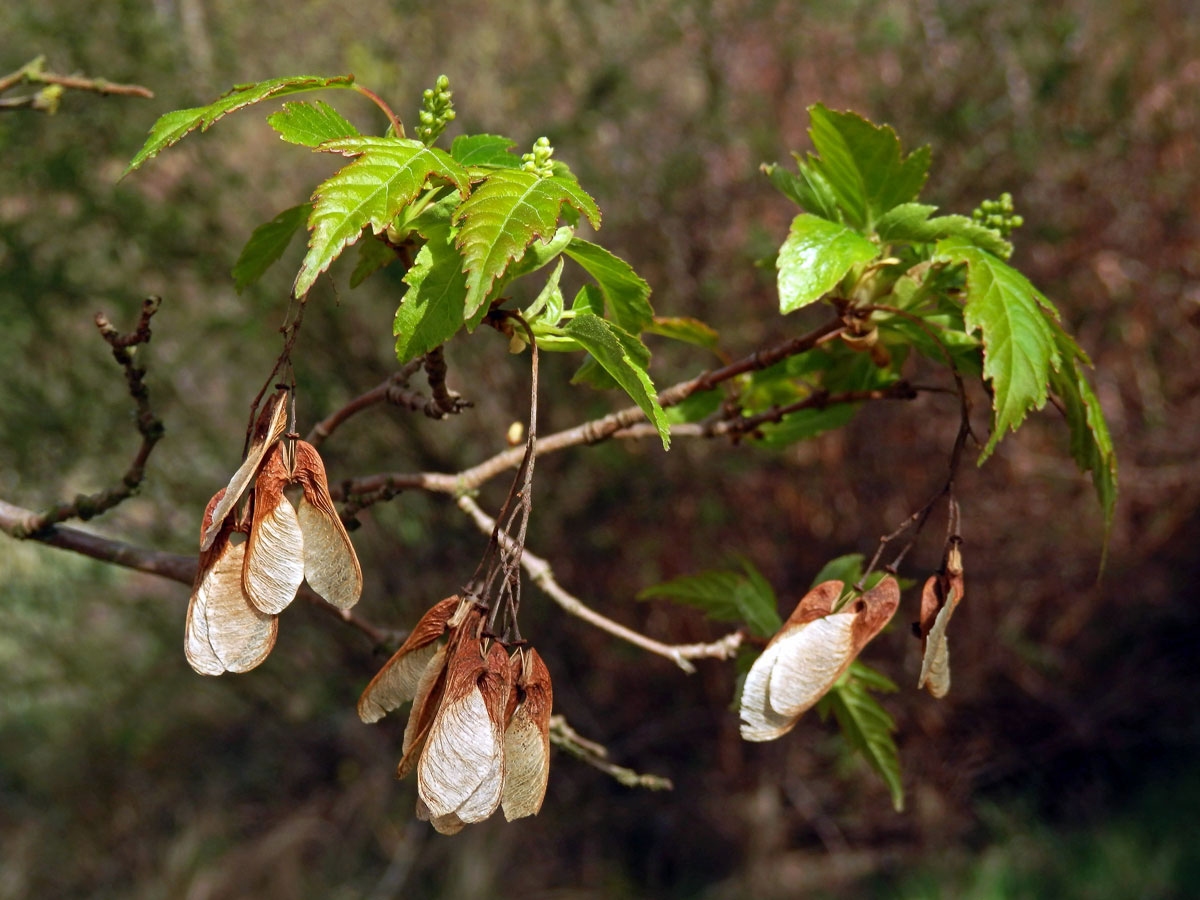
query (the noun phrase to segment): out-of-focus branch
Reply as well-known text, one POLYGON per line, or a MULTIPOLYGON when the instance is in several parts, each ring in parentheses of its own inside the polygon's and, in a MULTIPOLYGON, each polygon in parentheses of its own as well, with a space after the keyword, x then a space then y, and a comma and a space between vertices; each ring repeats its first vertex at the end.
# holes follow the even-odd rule
MULTIPOLYGON (((683 645, 670 645, 657 641, 599 614, 563 588, 554 577, 549 563, 526 548, 521 556, 521 564, 533 582, 567 612, 606 632, 655 654, 669 659, 686 672, 692 673, 696 670, 691 660, 699 658, 729 659, 735 654, 744 637, 743 631, 735 631, 714 642, 683 645)), ((474 522, 481 532, 492 535, 496 522, 480 508, 471 497, 464 495, 458 498, 458 505, 474 522)), ((511 541, 506 535, 501 534, 501 541, 511 541)))
POLYGON ((70 502, 62 502, 41 513, 33 513, 11 533, 16 537, 33 536, 55 524, 74 518, 88 520, 116 506, 135 492, 144 478, 145 466, 154 447, 165 432, 162 423, 153 413, 144 381, 145 369, 135 365, 134 355, 137 346, 151 340, 150 320, 160 306, 160 297, 145 299, 137 328, 128 334, 120 334, 103 313, 96 313, 95 322, 101 335, 110 345, 114 358, 123 368, 129 392, 135 403, 137 411, 136 422, 142 441, 134 458, 118 485, 91 495, 79 495, 70 502))
POLYGON ((617 765, 607 758, 607 749, 603 746, 580 736, 566 721, 562 715, 552 715, 549 724, 549 738, 553 745, 591 766, 609 775, 627 787, 655 790, 672 790, 674 786, 670 779, 659 775, 639 773, 631 769, 617 765))
POLYGON ((385 402, 406 407, 413 410, 421 408, 427 402, 417 393, 406 389, 411 376, 422 366, 422 360, 418 359, 411 362, 376 387, 353 399, 311 429, 305 440, 314 446, 318 446, 342 424, 352 416, 379 403, 385 402))
POLYGON ((19 109, 31 109, 52 114, 56 112, 63 93, 67 90, 78 90, 107 95, 121 95, 151 98, 155 95, 149 89, 139 85, 114 83, 102 78, 88 78, 83 76, 65 75, 45 71, 45 59, 41 55, 13 72, 0 77, 0 94, 22 84, 38 84, 44 86, 34 94, 18 97, 0 98, 0 111, 11 111, 19 109))

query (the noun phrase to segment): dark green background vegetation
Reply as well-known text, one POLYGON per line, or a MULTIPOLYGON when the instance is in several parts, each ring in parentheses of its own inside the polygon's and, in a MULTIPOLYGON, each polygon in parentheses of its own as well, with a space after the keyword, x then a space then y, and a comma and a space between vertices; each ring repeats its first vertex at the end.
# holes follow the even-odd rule
MULTIPOLYGON (((897 719, 910 811, 894 814, 884 788, 812 715, 783 741, 756 747, 737 738, 730 665, 707 661, 693 677, 563 616, 530 587, 523 626, 553 673, 557 709, 622 763, 674 778, 674 794, 636 793, 557 755, 542 815, 510 826, 494 819, 447 840, 412 818, 414 785, 392 780, 403 721, 362 726, 352 705, 379 662, 361 635, 300 604, 286 614, 272 658, 253 674, 208 680, 192 674, 181 653, 185 587, 0 539, 0 897, 224 898, 547 897, 1185 897, 1195 894, 1200 858, 1187 833, 1200 798, 1196 701, 1200 512, 1200 169, 1200 23, 1190 2, 827 2, 385 3, 49 0, 0 4, 0 72, 45 53, 50 67, 149 85, 154 101, 69 94, 58 116, 4 113, 0 129, 0 498, 32 508, 114 483, 138 444, 120 374, 90 320, 97 308, 128 329, 145 294, 164 296, 147 357, 152 400, 167 426, 142 493, 93 525, 106 534, 179 553, 194 550, 202 505, 237 463, 247 405, 275 358, 289 265, 238 297, 228 273, 251 228, 304 198, 331 163, 280 141, 252 110, 193 137, 120 184, 113 183, 161 111, 207 102, 232 84, 285 74, 352 72, 410 119, 437 73, 450 75, 462 130, 506 133, 526 145, 545 133, 605 211, 604 239, 651 283, 658 312, 707 318, 735 354, 804 328, 803 316, 778 317, 772 274, 752 264, 779 245, 793 211, 756 168, 807 146, 805 107, 817 101, 893 124, 908 147, 933 144, 929 200, 958 213, 1008 189, 1025 219, 1013 261, 1053 298, 1097 365, 1095 380, 1118 446, 1122 485, 1105 580, 1095 585, 1103 524, 1089 483, 1068 458, 1064 423, 1049 409, 962 480, 968 597, 954 621, 954 689, 943 703, 907 689, 885 701, 897 719)), ((667 641, 700 640, 720 632, 689 612, 632 600, 643 586, 743 553, 766 574, 788 608, 830 556, 868 551, 937 485, 958 421, 950 400, 867 407, 848 428, 780 452, 679 440, 667 456, 651 441, 577 449, 540 460, 529 547, 551 559, 561 580, 601 610, 667 641)), ((353 419, 323 450, 332 478, 377 471, 456 470, 493 452, 524 407, 524 364, 493 334, 450 345, 451 383, 477 403, 473 412, 441 424, 391 408, 353 419)), ((354 537, 367 579, 361 610, 378 623, 400 629, 469 576, 484 542, 446 498, 406 494, 365 514, 354 537)), ((377 383, 394 368, 389 324, 402 286, 391 269, 352 293, 344 264, 314 289, 297 355, 303 427, 377 383)), ((575 360, 545 361, 543 430, 565 427, 622 401, 564 383, 575 360)), ((917 644, 896 625, 864 657, 906 687, 916 681, 917 644)), ((666 385, 709 364, 700 353, 656 346, 655 380, 666 385)), ((939 563, 941 523, 935 522, 902 573, 919 578, 939 563)), ((357 96, 327 97, 363 129, 381 129, 378 112, 357 96)))

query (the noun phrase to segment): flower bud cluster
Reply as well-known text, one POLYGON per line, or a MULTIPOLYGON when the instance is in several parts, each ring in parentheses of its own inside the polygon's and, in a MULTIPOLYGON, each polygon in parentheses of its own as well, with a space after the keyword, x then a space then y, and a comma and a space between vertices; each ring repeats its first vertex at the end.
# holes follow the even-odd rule
POLYGON ((434 88, 423 90, 422 108, 418 116, 417 136, 425 145, 430 145, 438 138, 448 125, 456 116, 452 100, 452 93, 449 89, 449 81, 447 76, 443 74, 438 77, 434 88))
POLYGON ((404 777, 416 765, 418 781, 417 815, 443 834, 457 834, 465 825, 485 820, 499 807, 509 821, 539 812, 547 786, 549 763, 549 722, 553 700, 550 676, 537 651, 523 646, 509 652, 500 642, 483 634, 487 612, 472 599, 453 596, 435 605, 419 620, 403 646, 374 677, 361 696, 357 711, 364 722, 374 722, 409 700, 413 701, 404 735, 398 777, 404 777))
POLYGON ((551 159, 554 150, 547 137, 543 136, 538 138, 533 146, 532 151, 522 155, 522 168, 537 175, 541 178, 550 177, 553 173, 553 164, 551 159))
POLYGON ((1013 199, 1010 193, 1004 191, 997 200, 984 200, 972 213, 972 219, 981 224, 996 231, 1004 238, 1008 238, 1015 229, 1021 227, 1024 223, 1023 217, 1014 213, 1013 199))

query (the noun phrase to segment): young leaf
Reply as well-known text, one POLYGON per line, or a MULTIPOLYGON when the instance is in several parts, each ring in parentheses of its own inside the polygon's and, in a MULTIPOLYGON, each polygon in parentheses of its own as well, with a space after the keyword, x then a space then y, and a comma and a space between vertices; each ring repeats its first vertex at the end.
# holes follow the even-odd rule
POLYGON ((560 258, 539 294, 531 304, 523 310, 522 315, 529 324, 540 318, 551 324, 556 324, 562 316, 564 301, 559 284, 563 268, 563 260, 560 258))
POLYGON ((664 598, 702 610, 712 620, 727 622, 742 622, 743 618, 740 606, 735 596, 739 588, 746 580, 746 576, 740 572, 715 570, 676 578, 660 584, 643 589, 637 596, 637 600, 664 598))
POLYGON ((966 263, 968 270, 967 293, 964 317, 967 330, 980 330, 984 344, 984 375, 993 385, 994 430, 978 461, 982 463, 1009 429, 1016 430, 1030 409, 1041 409, 1047 398, 1047 385, 1052 367, 1057 369, 1062 363, 1050 317, 1054 312, 1053 307, 1022 274, 991 254, 972 245, 962 238, 949 238, 937 243, 935 259, 966 263))
POLYGON ((626 333, 617 326, 595 315, 579 313, 565 326, 565 334, 574 339, 590 353, 630 396, 658 431, 665 450, 670 447, 669 425, 657 398, 656 391, 646 370, 650 353, 637 338, 626 333))
POLYGON ((602 247, 575 237, 566 247, 565 253, 587 271, 596 281, 604 295, 613 319, 620 327, 631 334, 638 334, 653 320, 654 314, 648 299, 651 292, 649 285, 639 277, 629 264, 602 247))
POLYGON ((905 203, 895 207, 880 217, 876 223, 875 230, 881 239, 888 242, 933 243, 946 237, 961 237, 977 247, 1004 259, 1012 255, 1012 245, 995 230, 965 216, 951 215, 929 218, 937 207, 919 203, 905 203))
POLYGON ((464 198, 469 190, 469 178, 465 170, 444 151, 426 146, 418 141, 395 138, 353 137, 323 143, 319 150, 359 157, 321 184, 313 195, 314 208, 308 224, 312 232, 307 253, 292 289, 295 296, 303 296, 346 246, 358 240, 363 228, 370 225, 376 234, 382 232, 403 208, 415 199, 430 176, 451 183, 464 198))
POLYGON ((285 210, 270 221, 256 227, 232 269, 236 291, 240 294, 246 287, 255 282, 280 258, 290 244, 296 232, 302 230, 312 208, 311 204, 304 203, 285 210))
POLYGON ((123 177, 166 148, 176 143, 197 127, 205 131, 225 115, 268 98, 332 87, 343 88, 351 86, 354 80, 352 75, 334 77, 294 76, 273 79, 253 84, 237 86, 225 95, 207 106, 172 111, 161 116, 152 127, 148 139, 123 172, 123 177))
POLYGON ((742 618, 752 633, 760 637, 769 637, 780 629, 782 622, 778 614, 777 599, 774 591, 763 575, 748 560, 743 558, 741 563, 745 573, 745 577, 733 595, 742 618))
POLYGON ((852 224, 870 230, 881 215, 897 205, 915 199, 925 182, 931 157, 929 146, 919 148, 903 158, 898 137, 890 126, 878 126, 851 112, 833 112, 819 103, 809 108, 811 122, 810 135, 819 157, 809 156, 808 165, 826 180, 852 224))
POLYGON ((402 364, 442 344, 457 332, 464 324, 464 301, 467 282, 461 268, 461 259, 453 244, 452 230, 447 226, 430 229, 430 238, 417 254, 414 264, 403 278, 409 286, 397 311, 394 324, 397 358, 402 364))
POLYGON ((507 168, 520 168, 521 162, 520 157, 508 151, 516 146, 516 142, 501 136, 486 134, 462 135, 455 138, 452 144, 450 153, 453 158, 465 167, 486 166, 497 166, 507 168))
POLYGON ((468 288, 464 314, 469 318, 483 305, 494 283, 514 260, 519 259, 532 241, 539 237, 549 237, 556 230, 560 207, 565 203, 582 211, 594 227, 600 227, 600 213, 593 200, 571 179, 557 175, 544 178, 522 169, 497 169, 457 208, 453 222, 461 227, 456 242, 463 255, 468 288))
POLYGON ((843 217, 837 204, 837 200, 828 182, 797 154, 793 154, 798 166, 798 175, 793 173, 777 164, 765 164, 761 167, 763 172, 767 174, 773 186, 807 212, 834 222, 841 222, 843 217))
POLYGON ((809 214, 801 214, 794 219, 777 258, 780 311, 785 314, 801 308, 819 299, 835 287, 853 265, 874 259, 879 253, 879 247, 852 229, 809 214))
POLYGON ((315 100, 311 106, 304 102, 288 102, 278 111, 267 117, 268 124, 279 133, 282 140, 291 143, 314 148, 327 141, 347 137, 359 136, 359 131, 334 108, 320 100, 315 100))
POLYGON ((701 320, 689 317, 669 317, 655 316, 651 322, 645 327, 645 331, 675 340, 701 347, 719 354, 719 336, 716 330, 701 320))
MULTIPOLYGON (((832 710, 844 738, 851 749, 861 754, 870 766, 878 773, 890 790, 894 808, 898 813, 904 809, 904 795, 898 753, 892 734, 897 729, 894 721, 884 708, 868 692, 869 679, 862 679, 857 672, 849 672, 846 677, 837 683, 826 697, 823 706, 832 710)), ((888 682, 892 690, 896 687, 888 682)))

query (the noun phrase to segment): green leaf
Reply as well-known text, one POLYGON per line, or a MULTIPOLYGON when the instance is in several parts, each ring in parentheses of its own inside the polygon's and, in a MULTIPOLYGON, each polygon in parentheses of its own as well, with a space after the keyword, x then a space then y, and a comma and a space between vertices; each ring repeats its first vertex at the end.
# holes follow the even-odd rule
POLYGON ((498 166, 508 168, 520 168, 521 162, 520 157, 508 151, 516 146, 516 142, 501 136, 486 134, 462 135, 455 138, 452 144, 450 153, 453 158, 465 167, 482 166, 498 166))
POLYGON ((801 214, 794 219, 777 258, 779 298, 781 312, 786 314, 801 308, 819 299, 834 288, 854 265, 874 259, 879 253, 879 247, 852 229, 810 214, 801 214))
POLYGON ((553 271, 537 297, 521 314, 530 323, 540 318, 551 324, 556 324, 561 318, 565 302, 559 284, 563 268, 563 261, 560 257, 553 271))
POLYGON ((777 632, 782 625, 777 609, 777 602, 773 589, 757 569, 744 558, 741 562, 744 571, 713 570, 680 577, 645 589, 636 596, 640 600, 663 598, 704 611, 707 617, 716 621, 744 623, 755 636, 767 638, 777 632))
POLYGON ((851 553, 829 560, 814 577, 811 584, 810 589, 826 581, 835 580, 841 581, 847 586, 855 584, 861 576, 866 556, 860 553, 851 553))
POLYGON ((701 320, 689 317, 669 317, 655 316, 644 331, 703 348, 719 354, 719 336, 716 330, 701 320))
POLYGON ((715 570, 681 577, 642 590, 637 596, 638 601, 662 598, 702 610, 712 620, 727 622, 743 622, 743 616, 735 595, 740 585, 746 582, 746 576, 741 572, 715 570))
POLYGON ((748 559, 742 558, 741 563, 746 577, 735 593, 735 600, 743 618, 752 633, 760 637, 771 637, 782 627, 782 621, 778 613, 778 605, 775 593, 769 583, 761 573, 748 559))
POLYGON ((809 108, 811 122, 810 135, 819 156, 809 156, 808 165, 826 180, 851 224, 872 231, 876 219, 896 205, 915 199, 925 182, 931 157, 928 146, 920 148, 903 157, 899 140, 891 126, 877 126, 854 113, 832 111, 819 103, 809 108))
POLYGON ((1059 341, 1064 360, 1059 370, 1051 374, 1051 385, 1064 407, 1070 436, 1070 452, 1081 472, 1091 472, 1094 487, 1103 512, 1105 525, 1104 554, 1106 558, 1117 493, 1117 460, 1110 433, 1098 400, 1080 366, 1082 359, 1059 341))
POLYGON ((394 262, 397 258, 396 250, 382 239, 371 239, 359 243, 359 254, 350 278, 350 288, 356 288, 370 276, 380 269, 394 262))
POLYGON ((560 256, 573 237, 574 229, 570 226, 561 226, 547 241, 535 240, 528 246, 520 259, 510 265, 504 274, 495 284, 488 297, 495 297, 508 284, 523 276, 539 270, 560 256))
POLYGON ((648 299, 651 292, 649 285, 639 277, 629 264, 602 247, 575 237, 563 252, 587 271, 598 284, 605 296, 607 307, 616 323, 631 334, 639 334, 653 318, 654 314, 648 299))
POLYGON ((845 426, 852 420, 861 405, 857 403, 841 403, 831 405, 823 409, 814 407, 790 413, 778 422, 765 424, 760 428, 762 436, 759 442, 762 446, 777 448, 788 446, 802 440, 812 438, 824 432, 845 426))
POLYGON ((282 211, 270 221, 257 227, 244 247, 232 270, 237 292, 241 293, 245 288, 259 279, 271 265, 279 259, 290 244, 295 234, 303 228, 312 208, 308 202, 282 211))
POLYGON ((336 110, 321 100, 315 100, 311 106, 305 102, 288 102, 278 111, 267 117, 267 122, 286 142, 314 148, 327 141, 347 137, 359 136, 358 130, 336 110))
POLYGON ((658 401, 655 389, 646 370, 650 353, 637 338, 625 332, 613 323, 592 314, 578 314, 568 322, 564 330, 566 335, 578 341, 629 395, 658 431, 665 450, 670 446, 669 424, 658 401))
POLYGON ((353 75, 331 77, 295 76, 273 79, 253 84, 235 86, 230 92, 207 106, 177 110, 164 114, 152 126, 147 141, 134 157, 122 174, 122 178, 164 149, 176 143, 197 127, 205 131, 225 115, 268 98, 332 87, 343 88, 352 86, 353 75))
POLYGON ((409 286, 396 313, 393 332, 396 337, 396 350, 398 361, 404 363, 444 343, 464 325, 465 277, 461 270, 461 259, 454 246, 452 229, 442 225, 440 229, 430 228, 431 236, 418 253, 404 280, 409 286))
POLYGON ((890 790, 894 808, 898 813, 904 809, 904 794, 898 752, 891 734, 897 729, 893 719, 869 692, 868 687, 882 679, 887 682, 888 690, 895 690, 895 685, 878 673, 873 672, 866 678, 861 677, 862 667, 856 671, 853 666, 822 700, 822 716, 829 710, 833 712, 843 736, 850 748, 863 756, 872 769, 878 773, 890 790))
POLYGON ((308 224, 312 233, 307 254, 297 276, 293 291, 295 297, 303 296, 346 246, 356 241, 368 224, 376 234, 382 232, 402 210, 419 195, 430 176, 451 183, 464 198, 469 190, 469 179, 465 170, 442 150, 427 147, 419 141, 384 137, 355 137, 326 142, 319 149, 358 158, 321 184, 313 195, 314 207, 308 224))
POLYGON ((1055 310, 1022 274, 991 254, 972 245, 962 238, 949 238, 937 243, 935 259, 966 263, 968 269, 967 292, 964 319, 967 329, 981 331, 984 345, 984 377, 992 382, 994 418, 993 432, 979 459, 981 465, 1009 429, 1016 431, 1030 409, 1041 409, 1047 398, 1047 386, 1051 369, 1060 367, 1061 359, 1050 317, 1055 310))
POLYGON ((798 166, 798 175, 777 164, 765 164, 760 168, 769 178, 773 186, 807 212, 835 222, 841 222, 843 217, 832 189, 827 181, 797 154, 793 154, 798 166))
POLYGON ((715 413, 722 406, 723 396, 721 390, 698 391, 692 394, 679 403, 665 409, 665 413, 668 420, 672 425, 700 421, 715 413))
POLYGON ((930 243, 949 237, 960 237, 977 247, 1006 260, 1012 253, 1012 245, 1000 233, 965 216, 951 215, 929 218, 937 207, 919 203, 905 203, 895 207, 880 217, 874 229, 882 240, 889 242, 930 243))
POLYGON ((483 305, 496 279, 503 275, 511 262, 520 258, 531 242, 538 237, 548 238, 556 229, 561 206, 565 203, 582 211, 594 227, 600 227, 600 213, 593 200, 571 179, 557 175, 545 178, 521 169, 497 169, 457 209, 453 221, 461 227, 456 242, 463 255, 468 287, 466 313, 469 318, 483 305))
POLYGON ((592 284, 585 284, 577 293, 572 304, 572 311, 578 314, 589 313, 603 318, 605 310, 603 294, 597 286, 592 284))

